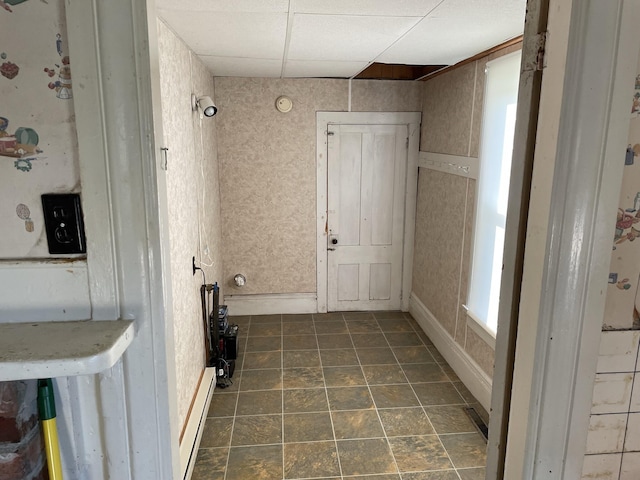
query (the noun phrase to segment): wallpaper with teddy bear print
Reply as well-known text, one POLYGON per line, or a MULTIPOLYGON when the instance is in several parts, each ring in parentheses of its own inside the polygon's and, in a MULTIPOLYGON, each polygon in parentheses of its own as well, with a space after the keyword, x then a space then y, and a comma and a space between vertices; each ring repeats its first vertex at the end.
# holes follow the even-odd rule
POLYGON ((0 0, 0 108, 0 222, 4 234, 0 240, 0 258, 49 258, 40 196, 45 193, 68 193, 80 191, 77 142, 73 104, 72 66, 69 58, 65 21, 64 0, 0 0))

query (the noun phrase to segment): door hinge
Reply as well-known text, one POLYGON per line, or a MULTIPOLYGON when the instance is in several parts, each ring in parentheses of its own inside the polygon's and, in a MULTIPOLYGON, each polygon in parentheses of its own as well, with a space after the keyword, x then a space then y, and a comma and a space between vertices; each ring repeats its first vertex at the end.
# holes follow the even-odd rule
POLYGON ((408 150, 409 144, 409 137, 407 137, 406 140, 406 147, 408 150))
POLYGON ((335 134, 335 132, 331 131, 327 131, 327 135, 330 136, 336 135, 335 134))
POLYGON ((544 31, 535 35, 535 40, 531 42, 530 47, 523 51, 525 58, 523 65, 523 71, 542 71, 546 66, 546 43, 548 32, 544 31))

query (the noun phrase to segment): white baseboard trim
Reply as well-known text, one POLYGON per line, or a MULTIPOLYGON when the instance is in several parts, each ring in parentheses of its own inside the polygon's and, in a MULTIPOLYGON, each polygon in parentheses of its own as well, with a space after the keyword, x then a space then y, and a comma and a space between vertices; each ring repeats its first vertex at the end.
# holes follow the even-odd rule
POLYGON ((491 404, 491 379, 461 346, 454 339, 444 327, 440 324, 429 310, 414 293, 411 293, 409 311, 422 328, 445 359, 468 389, 485 409, 489 412, 491 404))
POLYGON ((207 414, 215 386, 215 368, 210 367, 205 369, 190 413, 182 440, 179 447, 181 471, 183 480, 189 480, 193 472, 196 458, 202 435, 207 414))
POLYGON ((293 294, 258 294, 236 295, 224 295, 224 302, 228 307, 230 316, 248 315, 277 314, 283 313, 288 314, 317 313, 317 295, 314 293, 297 293, 293 294))

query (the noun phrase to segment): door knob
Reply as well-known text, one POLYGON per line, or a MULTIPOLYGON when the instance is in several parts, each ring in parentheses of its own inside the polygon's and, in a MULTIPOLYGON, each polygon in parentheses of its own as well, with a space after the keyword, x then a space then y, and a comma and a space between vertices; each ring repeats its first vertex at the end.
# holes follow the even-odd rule
POLYGON ((332 240, 331 238, 331 243, 332 245, 336 245, 338 244, 338 240, 337 238, 333 238, 332 240))

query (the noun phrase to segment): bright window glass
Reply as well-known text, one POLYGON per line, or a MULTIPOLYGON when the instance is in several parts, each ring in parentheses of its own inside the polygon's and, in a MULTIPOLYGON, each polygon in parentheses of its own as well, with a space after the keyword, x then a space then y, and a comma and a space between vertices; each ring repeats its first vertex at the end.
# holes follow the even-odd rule
POLYGON ((467 307, 471 317, 482 324, 495 335, 497 323, 507 207, 516 115, 517 99, 521 54, 517 52, 488 62, 486 70, 484 103, 480 152, 480 172, 478 182, 472 268, 467 307))

